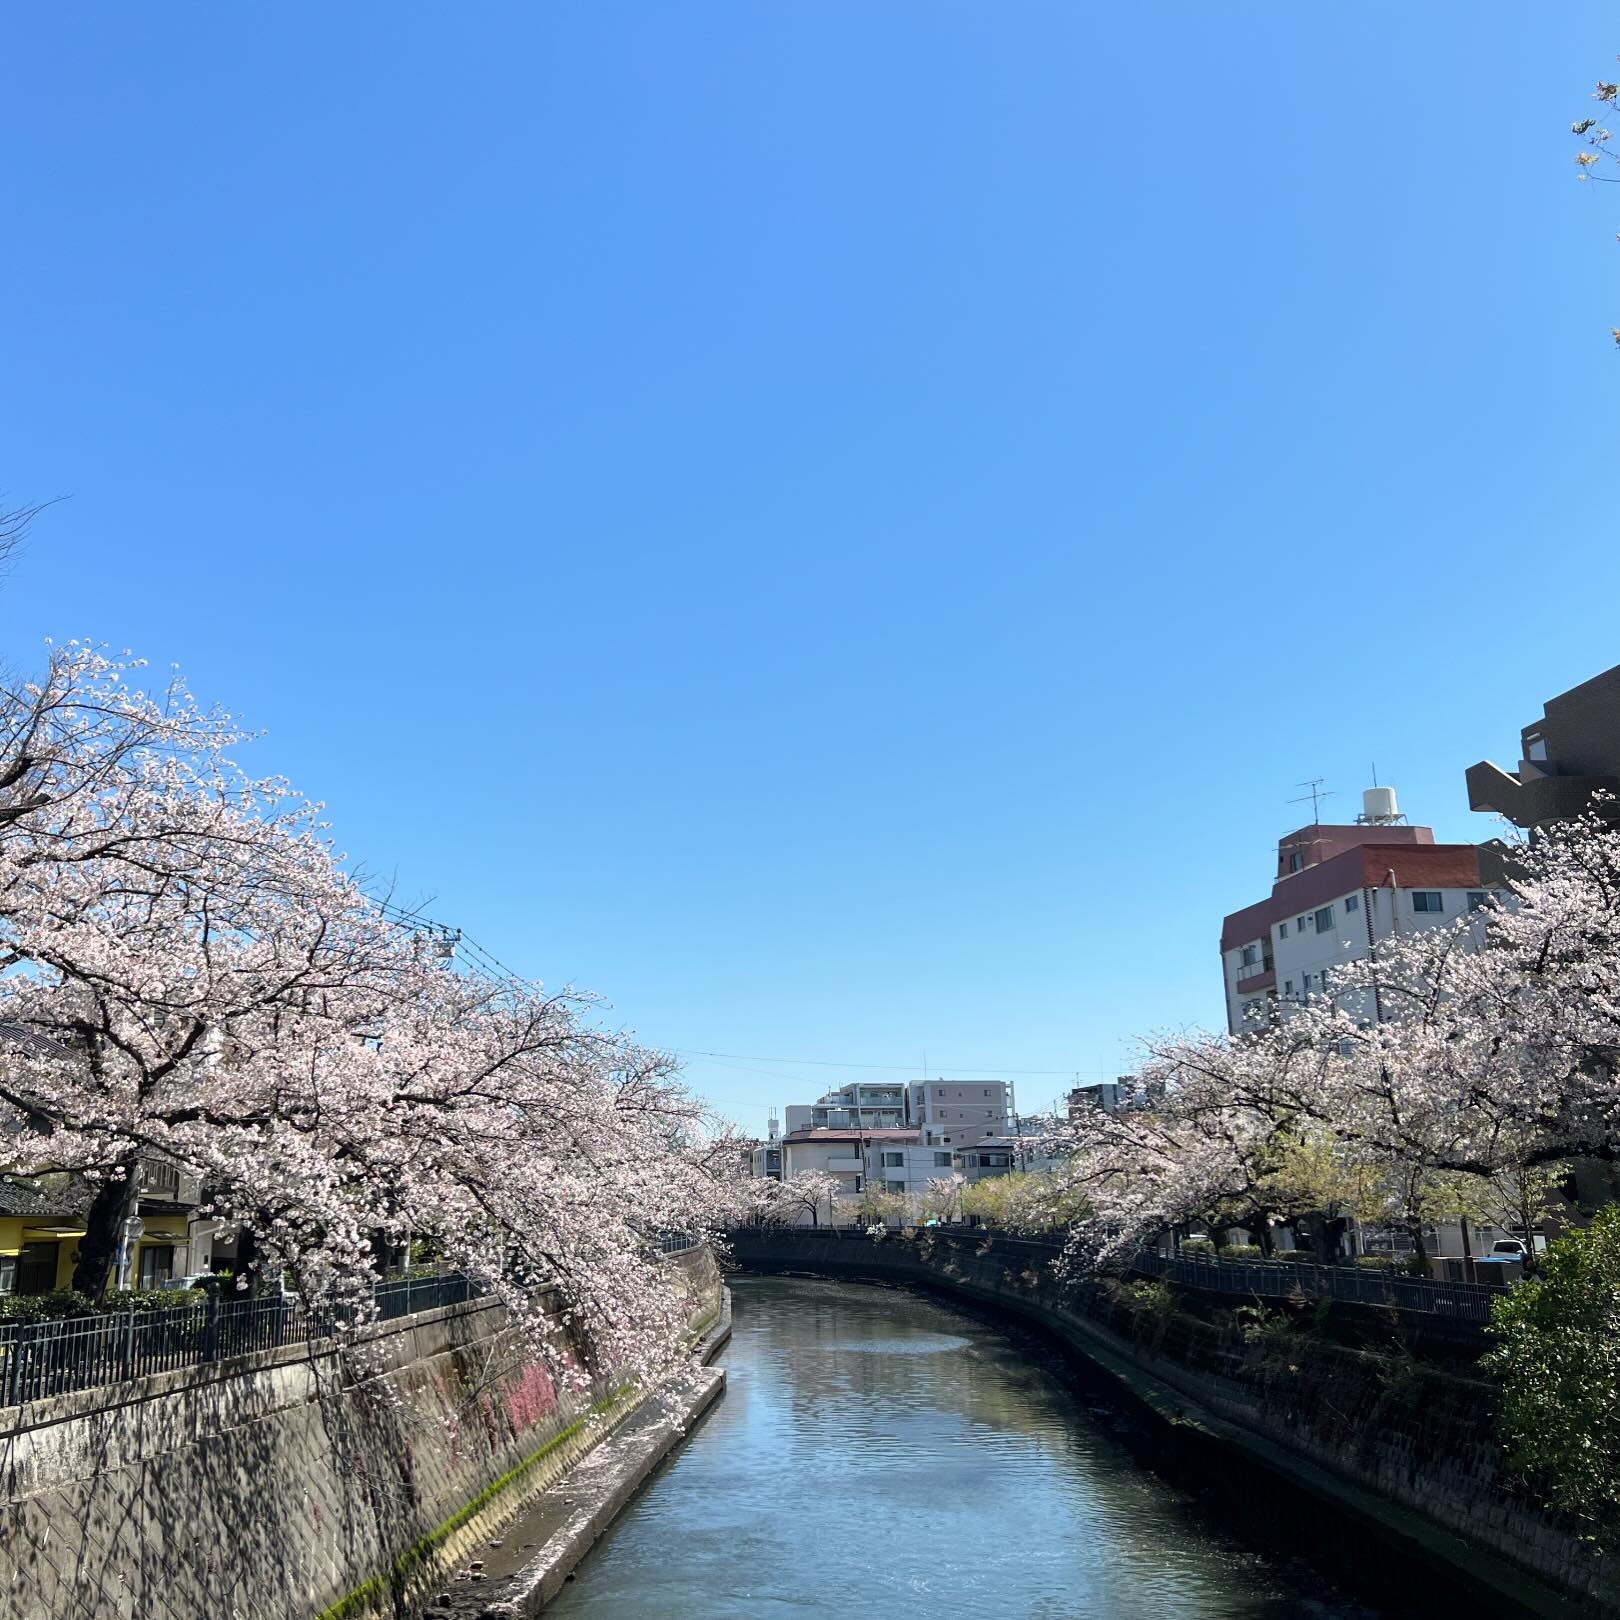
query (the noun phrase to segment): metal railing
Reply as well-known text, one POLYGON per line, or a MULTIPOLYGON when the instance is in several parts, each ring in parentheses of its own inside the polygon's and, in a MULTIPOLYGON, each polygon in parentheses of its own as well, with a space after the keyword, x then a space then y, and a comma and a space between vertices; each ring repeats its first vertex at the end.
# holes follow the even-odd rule
POLYGON ((1491 1320, 1492 1302, 1502 1296, 1503 1289, 1483 1284, 1429 1280, 1371 1268, 1339 1267, 1297 1262, 1241 1262, 1191 1256, 1168 1256, 1152 1251, 1140 1251, 1131 1262, 1134 1271, 1186 1286, 1232 1294, 1284 1297, 1299 1294, 1395 1308, 1483 1325, 1491 1320))
POLYGON ((659 1253, 666 1255, 684 1253, 701 1246, 703 1240, 686 1234, 664 1234, 657 1239, 659 1253))
POLYGON ((0 1408, 264 1350, 272 1350, 326 1338, 364 1316, 385 1321, 468 1300, 485 1292, 461 1274, 382 1281, 373 1288, 371 1313, 338 1302, 310 1308, 293 1295, 226 1301, 200 1295, 197 1305, 29 1323, 0 1323, 0 1408))
MULTIPOLYGON (((1235 1295, 1284 1298, 1299 1294, 1313 1298, 1326 1297, 1354 1303, 1389 1306, 1408 1312, 1445 1318, 1455 1322, 1482 1325, 1491 1321, 1493 1301, 1503 1296, 1503 1287, 1475 1283, 1442 1281, 1402 1275, 1392 1270, 1295 1262, 1233 1261, 1197 1256, 1167 1256, 1151 1250, 1139 1250, 1128 1267, 1140 1275, 1162 1278, 1182 1286, 1235 1295)), ((993 1240, 998 1247, 1028 1250, 1054 1256, 1065 1247, 1063 1239, 1005 1233, 990 1227, 943 1224, 930 1230, 942 1236, 993 1240)))

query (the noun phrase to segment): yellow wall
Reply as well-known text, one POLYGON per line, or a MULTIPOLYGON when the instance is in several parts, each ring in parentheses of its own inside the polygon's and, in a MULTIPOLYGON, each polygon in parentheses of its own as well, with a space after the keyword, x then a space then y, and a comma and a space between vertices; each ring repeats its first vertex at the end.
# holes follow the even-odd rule
POLYGON ((0 1254, 17 1255, 26 1241, 54 1241, 59 1243, 56 1288, 70 1287, 78 1237, 83 1233, 60 1235, 40 1230, 42 1226, 65 1226, 70 1224, 64 1220, 0 1216, 0 1254))
MULTIPOLYGON (((33 1217, 0 1216, 0 1255, 17 1255, 26 1241, 56 1241, 59 1245, 56 1287, 65 1289, 71 1285, 79 1237, 83 1235, 82 1227, 75 1233, 59 1234, 46 1231, 45 1226, 69 1226, 68 1220, 33 1217)), ((187 1220, 184 1214, 143 1216, 145 1225, 137 1250, 151 1243, 174 1244, 177 1248, 185 1246, 187 1236, 187 1220)), ((131 1275, 132 1286, 137 1283, 139 1275, 139 1252, 132 1258, 131 1275)), ((184 1263, 184 1255, 176 1255, 177 1266, 184 1263)))

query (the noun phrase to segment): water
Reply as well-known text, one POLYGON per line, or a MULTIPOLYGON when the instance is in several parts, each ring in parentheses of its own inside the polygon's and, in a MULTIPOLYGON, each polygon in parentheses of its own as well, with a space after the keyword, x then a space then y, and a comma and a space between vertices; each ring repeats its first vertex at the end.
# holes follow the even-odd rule
MULTIPOLYGON (((723 1355, 729 1390, 695 1434, 593 1552, 547 1614, 579 1620, 765 1620, 774 1616, 907 1617, 992 1616, 999 1620, 1219 1620, 1385 1620, 1397 1611, 1351 1600, 1301 1558, 1242 1542, 1228 1517, 1143 1464, 1141 1446, 1122 1433, 1119 1417, 1074 1383, 1050 1348, 923 1297, 865 1286, 784 1278, 734 1280, 734 1338, 723 1355)), ((1276 1508, 1244 1493, 1236 1508, 1275 1524, 1276 1508)), ((1315 1536, 1343 1542, 1346 1530, 1316 1509, 1315 1536)))

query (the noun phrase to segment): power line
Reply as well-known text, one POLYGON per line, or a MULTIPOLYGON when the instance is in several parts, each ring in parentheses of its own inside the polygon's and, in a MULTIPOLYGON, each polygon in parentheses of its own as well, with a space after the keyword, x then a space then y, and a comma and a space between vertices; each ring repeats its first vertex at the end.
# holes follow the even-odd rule
MULTIPOLYGON (((765 1063, 838 1068, 852 1070, 905 1072, 914 1074, 918 1072, 916 1064, 905 1065, 771 1057, 689 1049, 667 1048, 677 1056, 731 1060, 742 1062, 765 1063)), ((934 1068, 950 1072, 1036 1076, 1074 1076, 1083 1071, 1074 1067, 1062 1069, 1034 1069, 936 1063, 934 1068)))
MULTIPOLYGON (((381 898, 373 897, 380 910, 395 923, 452 939, 458 951, 464 949, 474 971, 499 983, 531 983, 464 931, 439 922, 422 911, 405 909, 381 898)), ((917 1073, 916 1065, 870 1063, 763 1056, 671 1047, 662 1049, 680 1057, 755 1064, 783 1064, 798 1067, 821 1067, 863 1071, 917 1073)), ((1084 1071, 1080 1066, 1060 1069, 1001 1067, 973 1064, 935 1064, 940 1071, 1030 1077, 1079 1078, 1084 1071)), ((762 1074, 760 1078, 787 1078, 762 1074)), ((1098 1065, 1099 1075, 1106 1066, 1098 1065)))

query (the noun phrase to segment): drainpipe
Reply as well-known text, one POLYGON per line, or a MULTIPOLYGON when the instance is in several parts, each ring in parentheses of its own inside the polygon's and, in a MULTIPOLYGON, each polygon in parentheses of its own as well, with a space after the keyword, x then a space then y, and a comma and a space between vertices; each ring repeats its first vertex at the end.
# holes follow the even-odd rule
POLYGON ((1369 959, 1373 965, 1373 989, 1375 1008, 1375 1023, 1382 1023, 1381 993, 1377 971, 1377 944, 1372 911, 1372 907, 1376 892, 1363 886, 1362 891, 1362 904, 1369 959))

